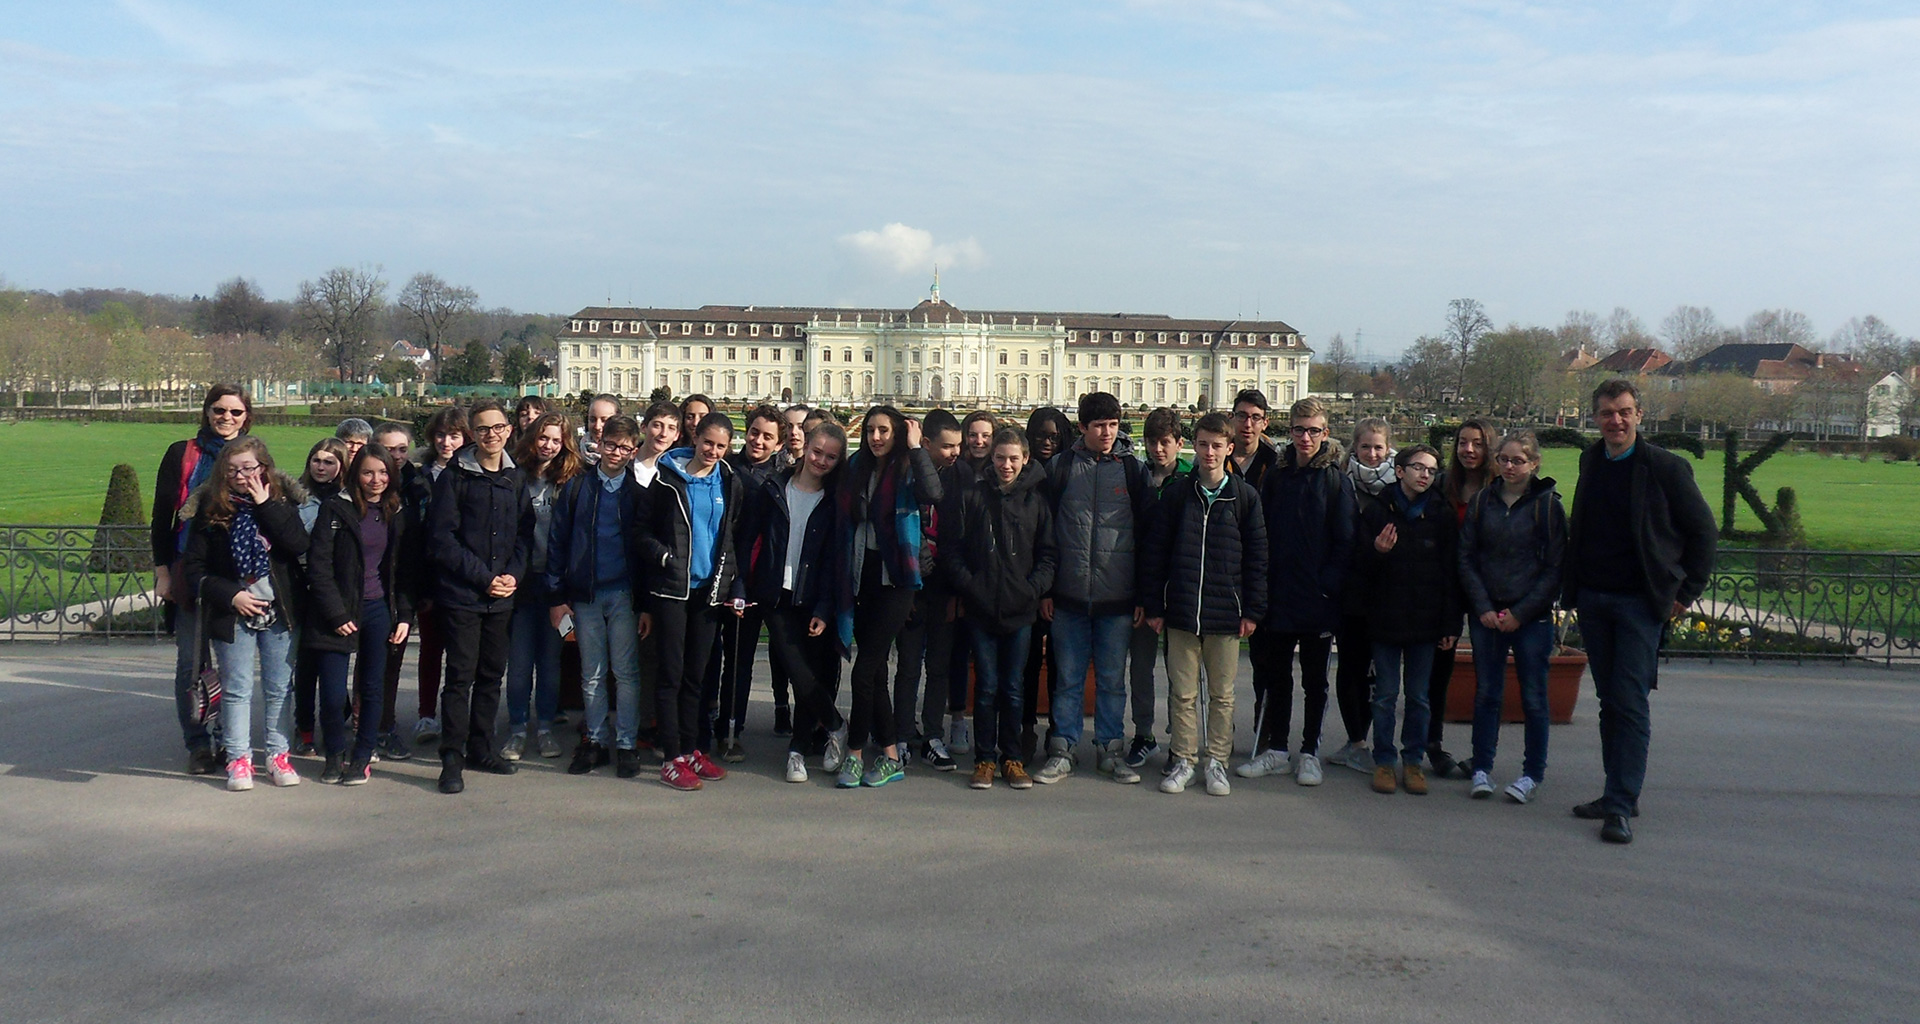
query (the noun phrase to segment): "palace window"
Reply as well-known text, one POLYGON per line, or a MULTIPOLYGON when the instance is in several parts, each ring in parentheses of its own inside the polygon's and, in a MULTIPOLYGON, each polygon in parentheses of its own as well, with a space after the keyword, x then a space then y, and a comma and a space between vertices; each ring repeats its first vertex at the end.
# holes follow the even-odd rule
POLYGON ((999 365, 1009 365, 1009 353, 1003 350, 998 353, 998 361, 999 365))
POLYGON ((577 319, 570 321, 570 330, 574 333, 579 333, 582 329, 582 321, 577 319))
POLYGON ((1160 369, 1166 368, 1167 364, 1166 356, 1163 353, 1155 357, 1156 361, 1155 366, 1160 369))
POLYGON ((729 361, 737 361, 737 348, 733 347, 726 347, 726 359, 729 361))
POLYGON ((1068 366, 1072 367, 1077 365, 1077 353, 1068 353, 1068 366))
POLYGON ((683 322, 681 325, 681 333, 684 335, 690 335, 692 332, 692 324, 689 322, 683 322))
POLYGON ((862 349, 863 357, 863 361, 867 363, 875 363, 875 353, 873 348, 868 347, 862 349))
POLYGON ((1144 356, 1136 353, 1133 357, 1133 368, 1144 368, 1144 356))
POLYGON ((750 336, 755 337, 759 337, 761 328, 759 324, 754 324, 750 326, 750 336))
POLYGON ((1110 365, 1115 368, 1121 367, 1121 356, 1118 354, 1112 354, 1110 365))
POLYGON ((682 360, 691 360, 691 346, 681 346, 679 350, 679 358, 682 360))
POLYGON ((756 347, 748 349, 749 354, 748 359, 756 362, 760 360, 760 349, 756 347))
POLYGON ((611 321, 611 329, 614 334, 622 333, 624 325, 624 322, 620 321, 611 321))
POLYGON ((703 332, 705 336, 713 336, 715 325, 711 322, 703 324, 703 332))
POLYGON ((589 333, 597 333, 599 328, 599 320, 592 320, 588 322, 588 329, 589 333))
POLYGON ((829 348, 822 348, 821 354, 822 361, 828 362, 832 361, 832 350, 829 348))
POLYGON ((738 332, 738 325, 735 323, 729 323, 727 326, 727 336, 736 336, 738 332))
POLYGON ((784 325, 776 324, 772 326, 772 337, 779 338, 784 336, 783 331, 784 325))
POLYGON ((723 375, 724 394, 731 395, 737 393, 737 378, 734 372, 728 372, 723 375))
POLYGON ((715 357, 714 355, 715 349, 711 346, 705 346, 703 349, 703 359, 709 362, 713 361, 715 357))
POLYGON ((1029 352, 1023 350, 1019 354, 1018 362, 1020 366, 1025 366, 1029 365, 1029 352))

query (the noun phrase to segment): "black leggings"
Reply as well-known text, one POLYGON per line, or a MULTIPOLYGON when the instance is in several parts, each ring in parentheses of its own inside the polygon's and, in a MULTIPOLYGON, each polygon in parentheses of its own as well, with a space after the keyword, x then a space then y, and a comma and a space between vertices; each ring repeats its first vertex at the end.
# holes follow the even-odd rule
POLYGON ((1362 615, 1343 615, 1336 639, 1339 654, 1335 687, 1339 710, 1349 743, 1364 743, 1369 733, 1372 720, 1372 693, 1373 671, 1370 632, 1366 618, 1362 615))
POLYGON ((906 588, 881 585, 879 557, 870 549, 865 560, 854 612, 854 626, 856 655, 851 676, 851 704, 847 739, 849 751, 864 751, 870 738, 875 747, 893 746, 897 738, 887 678, 888 659, 895 638, 903 629, 914 607, 914 592, 906 588))
POLYGON ((835 706, 835 683, 840 658, 832 624, 818 638, 807 634, 812 615, 807 609, 793 607, 784 595, 782 604, 764 613, 771 655, 777 656, 788 668, 794 708, 793 735, 788 748, 794 752, 804 752, 815 728, 837 729, 846 723, 835 706))
POLYGON ((1455 649, 1447 650, 1435 649, 1428 687, 1429 724, 1428 729, 1428 745, 1430 750, 1442 749, 1442 736, 1449 685, 1456 661, 1457 643, 1455 649))
POLYGON ((718 622, 716 610, 711 606, 712 584, 694 590, 686 601, 654 596, 651 601, 653 635, 658 638, 660 669, 656 695, 658 749, 664 759, 672 760, 695 749, 699 728, 702 682, 714 650, 718 622))

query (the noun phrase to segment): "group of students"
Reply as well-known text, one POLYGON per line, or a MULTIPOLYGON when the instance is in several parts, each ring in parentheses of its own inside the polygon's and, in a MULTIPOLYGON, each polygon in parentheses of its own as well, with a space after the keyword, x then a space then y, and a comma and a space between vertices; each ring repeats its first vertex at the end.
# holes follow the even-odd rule
POLYGON ((624 415, 616 398, 595 398, 580 430, 538 398, 440 410, 417 451, 405 425, 351 422, 314 447, 298 480, 280 472, 250 426, 247 396, 224 384, 208 392, 200 434, 169 449, 156 489, 152 542, 162 591, 179 611, 176 691, 191 772, 226 771, 229 789, 252 787, 251 702, 265 703, 267 773, 277 786, 298 783, 291 752, 323 754, 322 781, 367 782, 374 760, 411 756, 393 718, 402 655, 417 619, 421 710, 413 741, 438 740, 441 791, 461 792, 467 770, 510 775, 529 748, 557 758, 562 638, 577 640, 583 715, 568 772, 638 776, 653 758, 665 786, 696 791, 741 760, 753 662, 764 629, 788 782, 806 781, 813 756, 840 788, 887 786, 913 757, 942 772, 972 752, 972 788, 1060 783, 1078 768, 1090 669, 1096 771, 1131 784, 1157 752, 1155 666, 1164 659, 1168 743, 1160 789, 1229 794, 1239 652, 1249 645, 1256 744, 1231 775, 1323 781, 1320 742, 1335 644, 1341 653, 1333 686, 1346 741, 1325 760, 1370 774, 1376 792, 1428 793, 1425 764, 1490 798, 1509 654, 1525 711, 1524 757, 1505 795, 1526 804, 1545 780, 1554 604, 1614 603, 1587 635, 1600 701, 1608 790, 1575 814, 1606 819, 1603 837, 1628 842, 1644 770, 1652 658, 1634 598, 1660 614, 1697 597, 1712 559, 1711 517, 1674 457, 1637 439, 1638 394, 1623 380, 1595 392, 1606 458, 1581 470, 1617 496, 1581 497, 1571 525, 1531 432, 1466 420, 1445 457, 1425 443, 1395 447, 1385 420, 1359 421, 1346 448, 1330 436, 1329 408, 1310 397, 1287 408, 1284 445, 1268 440, 1270 405, 1257 389, 1186 427, 1170 408, 1147 415, 1139 455, 1112 394, 1083 395, 1075 419, 1043 407, 1020 430, 986 412, 913 418, 882 404, 864 414, 857 449, 835 419, 804 407, 752 409, 737 451, 734 422, 702 395, 624 415), (1464 618, 1477 674, 1470 759, 1457 762, 1441 745, 1441 714, 1464 618), (218 752, 188 693, 209 643, 223 688, 218 752), (1306 719, 1292 747, 1295 657, 1306 719), (1043 677, 1049 702, 1044 749, 1036 730, 1043 677), (1647 487, 1673 490, 1649 524, 1647 487), (508 727, 494 735, 504 685, 508 727))

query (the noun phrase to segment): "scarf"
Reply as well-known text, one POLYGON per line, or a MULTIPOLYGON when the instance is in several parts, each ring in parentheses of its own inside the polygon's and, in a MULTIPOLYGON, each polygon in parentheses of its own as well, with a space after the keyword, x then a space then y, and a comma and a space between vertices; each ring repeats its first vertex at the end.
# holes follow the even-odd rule
POLYGON ((1349 459, 1347 472, 1357 488, 1368 494, 1377 496, 1396 480, 1391 450, 1387 458, 1377 467, 1367 467, 1354 456, 1349 459))
POLYGON ((183 453, 181 476, 175 500, 176 517, 175 530, 176 552, 184 553, 190 521, 178 517, 177 510, 185 505, 189 496, 209 479, 218 457, 230 439, 220 437, 208 427, 202 427, 193 439, 189 441, 183 453))
MULTIPOLYGON (((894 587, 918 591, 923 585, 920 569, 923 536, 920 506, 916 503, 911 466, 904 451, 880 476, 866 510, 868 523, 874 527, 878 551, 894 587)), ((852 648, 855 591, 859 581, 853 578, 851 548, 857 542, 857 531, 847 531, 847 571, 837 573, 836 620, 843 656, 849 656, 852 648)), ((838 489, 837 501, 842 523, 856 522, 852 505, 865 492, 867 475, 878 470, 872 457, 864 451, 857 453, 850 464, 853 480, 838 489)))
POLYGON ((230 550, 240 582, 248 584, 255 580, 268 577, 270 568, 267 546, 260 532, 255 516, 255 506, 251 500, 242 496, 234 496, 235 513, 229 529, 230 550))

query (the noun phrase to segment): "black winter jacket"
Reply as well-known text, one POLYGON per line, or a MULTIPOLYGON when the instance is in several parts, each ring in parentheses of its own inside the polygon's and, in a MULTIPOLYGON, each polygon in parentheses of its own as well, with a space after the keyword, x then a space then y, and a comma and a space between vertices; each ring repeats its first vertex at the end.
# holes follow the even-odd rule
POLYGON ((1263 486, 1267 474, 1279 464, 1280 449, 1263 434, 1257 441, 1254 453, 1245 460, 1237 460, 1230 450, 1227 463, 1228 471, 1245 479, 1257 489, 1263 486))
MULTIPOLYGON (((343 636, 334 631, 348 622, 360 623, 363 607, 364 557, 361 536, 362 515, 352 498, 340 493, 322 503, 314 525, 308 557, 308 611, 301 641, 303 649, 352 653, 358 649, 359 636, 343 636)), ((414 617, 413 592, 415 582, 401 553, 405 532, 404 517, 397 513, 387 518, 388 538, 379 572, 393 624, 411 623, 414 617)))
POLYGON ((1551 478, 1534 478, 1527 492, 1510 507, 1503 498, 1499 478, 1469 499, 1459 542, 1459 568, 1468 614, 1475 617, 1487 612, 1511 610, 1521 624, 1530 623, 1548 613, 1559 593, 1567 538, 1567 518, 1551 478))
POLYGON ((400 462, 399 492, 402 500, 403 544, 400 555, 408 567, 403 575, 416 581, 415 599, 418 605, 430 605, 435 594, 427 582, 435 576, 428 557, 428 520, 432 500, 434 479, 429 468, 433 457, 431 448, 417 448, 400 462))
POLYGON ((962 498, 980 479, 974 468, 962 458, 956 458, 952 463, 936 472, 941 488, 942 497, 934 506, 934 516, 929 534, 933 539, 935 571, 923 578, 923 589, 934 591, 936 596, 943 597, 952 591, 952 579, 940 566, 946 544, 953 543, 957 547, 960 524, 962 498))
POLYGON ((948 540, 943 559, 944 575, 953 592, 962 599, 969 623, 993 635, 1007 635, 1035 622, 1041 600, 1053 585, 1056 566, 1052 512, 1041 486, 1047 474, 1041 466, 1031 463, 1013 483, 1011 490, 1002 492, 995 477, 982 477, 961 493, 953 539, 948 540))
POLYGON ((1288 633, 1323 634, 1337 629, 1355 537, 1354 494, 1352 481, 1342 469, 1345 457, 1339 445, 1328 439, 1304 467, 1296 464, 1297 449, 1290 445, 1283 449, 1274 467, 1265 474, 1260 490, 1270 548, 1268 613, 1262 628, 1288 633))
MULTIPOLYGON (((593 600, 597 583, 599 497, 603 486, 601 472, 597 466, 584 468, 564 485, 554 503, 546 550, 546 569, 540 584, 550 607, 593 600)), ((631 594, 643 593, 646 580, 645 561, 637 544, 640 524, 647 512, 647 490, 628 472, 622 471, 618 495, 631 594)))
MULTIPOLYGON (((1660 621, 1668 619, 1673 603, 1692 604, 1706 589, 1718 546, 1715 518, 1693 479, 1692 468, 1683 458, 1639 438, 1629 503, 1634 511, 1632 530, 1648 590, 1646 596, 1660 621)), ((1577 552, 1583 516, 1592 505, 1591 488, 1577 486, 1568 537, 1568 552, 1577 552)), ((1580 566, 1574 557, 1565 561, 1563 607, 1578 608, 1580 566)), ((1583 479, 1596 460, 1605 456, 1603 442, 1587 448, 1580 460, 1583 479)))
MULTIPOLYGON (((633 550, 639 551, 648 593, 658 597, 687 601, 691 596, 691 532, 686 479, 670 459, 683 449, 661 455, 658 475, 647 489, 643 512, 636 523, 633 550)), ((745 594, 738 580, 735 535, 744 494, 741 482, 730 465, 724 460, 715 464, 712 472, 720 474, 724 506, 717 532, 710 604, 718 605, 745 594)))
POLYGON ((1268 576, 1269 536, 1259 494, 1249 482, 1236 474, 1227 474, 1219 497, 1209 506, 1194 473, 1172 479, 1162 489, 1152 531, 1145 539, 1141 579, 1155 582, 1143 590, 1144 605, 1149 616, 1164 618, 1166 627, 1203 635, 1238 635, 1242 618, 1259 623, 1270 616, 1268 576))
POLYGON ((515 599, 490 597, 488 589, 495 576, 506 575, 520 581, 525 579, 535 520, 519 470, 504 452, 501 471, 488 473, 480 465, 477 445, 470 444, 459 451, 435 481, 427 517, 427 557, 434 583, 433 599, 444 607, 483 612, 510 611, 515 599))
MULTIPOLYGON (((194 520, 178 567, 186 592, 205 604, 207 637, 224 642, 234 641, 237 617, 231 600, 247 586, 240 580, 232 557, 228 525, 212 523, 197 512, 215 486, 224 486, 224 481, 210 480, 195 491, 182 508, 183 517, 194 520)), ((253 515, 269 547, 269 569, 275 596, 276 614, 291 626, 296 624, 300 608, 300 589, 305 586, 299 563, 309 549, 310 539, 299 518, 297 506, 306 496, 296 481, 279 474, 284 497, 271 500, 257 507, 253 515)))
POLYGON ((1366 507, 1356 542, 1357 583, 1363 588, 1367 620, 1374 642, 1403 645, 1435 642, 1460 635, 1461 623, 1457 576, 1457 528, 1454 510, 1436 486, 1423 493, 1420 514, 1413 516, 1404 489, 1397 483, 1366 507), (1373 543, 1389 522, 1397 527, 1397 543, 1389 553, 1381 554, 1373 543))
MULTIPOLYGON (((767 610, 778 606, 783 598, 784 567, 787 559, 791 519, 786 490, 797 466, 782 472, 759 475, 757 486, 747 493, 736 530, 735 545, 744 579, 741 590, 746 599, 767 610)), ((793 606, 808 611, 810 615, 831 623, 834 618, 834 591, 832 583, 843 546, 838 542, 837 491, 840 473, 831 474, 824 482, 823 492, 806 524, 801 554, 793 584, 793 606)))

